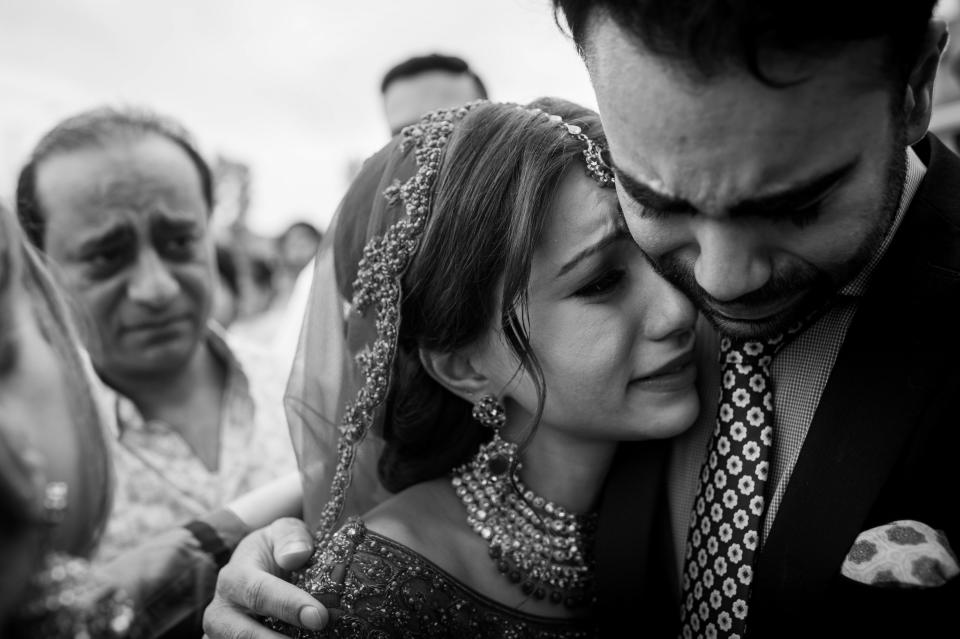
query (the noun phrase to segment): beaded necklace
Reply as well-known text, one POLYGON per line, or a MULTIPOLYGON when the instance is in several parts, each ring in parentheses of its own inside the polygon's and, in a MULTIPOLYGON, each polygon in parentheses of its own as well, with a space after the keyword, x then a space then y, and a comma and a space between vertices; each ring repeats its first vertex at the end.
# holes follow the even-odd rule
POLYGON ((490 555, 499 571, 505 575, 527 595, 571 608, 579 608, 595 604, 595 584, 593 548, 597 518, 595 513, 583 515, 572 513, 534 493, 524 486, 519 477, 520 462, 512 463, 518 456, 518 445, 505 441, 497 433, 491 441, 483 445, 471 461, 454 470, 451 480, 456 493, 466 508, 468 524, 488 543, 490 555))

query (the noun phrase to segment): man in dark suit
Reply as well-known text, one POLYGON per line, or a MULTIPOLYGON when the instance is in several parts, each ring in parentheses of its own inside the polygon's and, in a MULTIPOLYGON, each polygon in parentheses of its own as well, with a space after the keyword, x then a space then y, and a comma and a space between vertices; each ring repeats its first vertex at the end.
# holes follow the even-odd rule
MULTIPOLYGON (((960 160, 928 132, 934 75, 947 37, 943 24, 931 20, 934 2, 791 3, 647 0, 629 2, 556 0, 586 61, 597 95, 626 220, 635 239, 661 273, 695 301, 728 350, 739 341, 756 350, 769 337, 779 344, 750 383, 772 391, 764 411, 767 455, 757 475, 766 485, 734 483, 746 474, 734 450, 748 429, 723 430, 737 419, 729 408, 749 402, 743 390, 717 414, 707 402, 699 425, 673 443, 623 448, 606 493, 599 545, 602 615, 610 628, 659 629, 652 636, 693 636, 886 636, 902 629, 915 636, 946 621, 960 592, 948 543, 960 544, 959 479, 950 462, 960 443, 958 408, 960 341, 956 328, 960 295, 960 160), (902 575, 879 559, 885 542, 906 537, 918 542, 894 547, 909 568, 902 575), (758 493, 754 531, 748 535, 747 498, 758 493), (743 517, 724 525, 726 502, 743 517), (783 334, 804 319, 801 331, 783 334)), ((736 390, 735 374, 714 364, 702 371, 715 403, 717 387, 736 390)))
MULTIPOLYGON (((960 544, 960 481, 951 463, 960 447, 960 366, 960 193, 960 160, 928 133, 934 77, 946 38, 944 26, 931 20, 934 1, 781 3, 704 0, 555 0, 583 54, 596 91, 627 224, 659 270, 700 305, 705 319, 702 343, 714 360, 701 367, 706 401, 701 423, 676 440, 623 446, 605 489, 598 539, 599 600, 605 636, 928 636, 951 620, 960 585, 949 543, 960 544), (742 370, 716 365, 717 335, 726 357, 742 370), (740 357, 767 348, 767 358, 747 365, 740 357), (714 412, 719 387, 733 394, 714 412)), ((262 579, 254 561, 236 562, 220 577, 221 594, 207 615, 233 633, 253 630, 235 614, 238 605, 297 621, 313 604, 262 579)), ((252 557, 286 554, 294 566, 299 532, 291 523, 279 522, 242 551, 252 557)))

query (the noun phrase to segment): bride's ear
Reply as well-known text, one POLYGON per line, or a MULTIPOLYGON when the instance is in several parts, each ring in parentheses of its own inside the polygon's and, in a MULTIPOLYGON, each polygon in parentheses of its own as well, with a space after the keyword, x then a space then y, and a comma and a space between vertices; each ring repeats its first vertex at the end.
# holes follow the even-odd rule
POLYGON ((446 353, 439 353, 421 348, 418 353, 424 369, 432 378, 451 392, 469 402, 475 401, 478 396, 488 391, 490 382, 486 376, 476 368, 468 350, 446 353))

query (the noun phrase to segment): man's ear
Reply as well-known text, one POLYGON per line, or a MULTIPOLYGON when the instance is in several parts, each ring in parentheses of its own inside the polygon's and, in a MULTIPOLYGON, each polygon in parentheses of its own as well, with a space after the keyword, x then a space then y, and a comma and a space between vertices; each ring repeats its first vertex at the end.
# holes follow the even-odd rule
POLYGON ((451 392, 471 403, 482 394, 489 392, 490 382, 486 376, 476 368, 470 353, 466 350, 449 353, 439 353, 420 348, 419 357, 424 368, 432 378, 451 392))
POLYGON ((903 106, 907 130, 907 142, 911 145, 919 141, 927 133, 933 108, 933 88, 941 57, 946 48, 949 36, 945 22, 941 20, 931 20, 929 24, 917 59, 908 78, 903 106))

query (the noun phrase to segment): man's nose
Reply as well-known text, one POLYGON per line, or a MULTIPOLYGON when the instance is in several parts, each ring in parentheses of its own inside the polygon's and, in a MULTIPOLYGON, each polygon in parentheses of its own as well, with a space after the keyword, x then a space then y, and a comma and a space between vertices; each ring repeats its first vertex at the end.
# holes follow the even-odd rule
POLYGON ((152 250, 141 251, 128 285, 128 296, 131 300, 141 304, 153 307, 163 306, 171 301, 180 290, 180 286, 169 270, 167 264, 152 250))
POLYGON ((700 252, 693 267, 696 281, 705 292, 720 302, 732 301, 765 285, 771 276, 771 267, 768 255, 752 232, 741 225, 725 220, 708 220, 695 233, 700 252))

